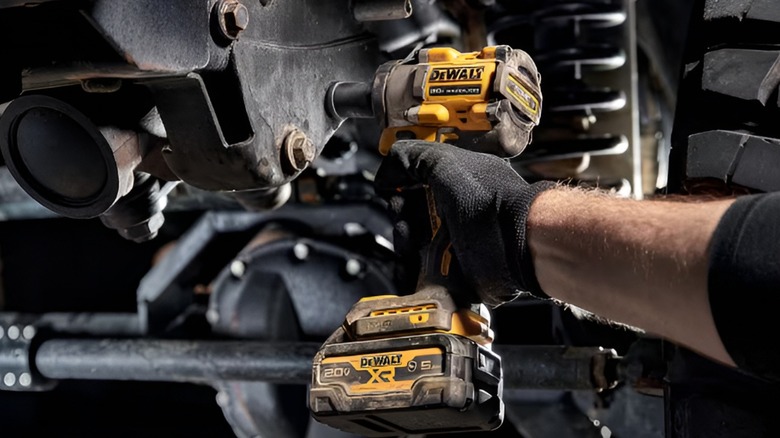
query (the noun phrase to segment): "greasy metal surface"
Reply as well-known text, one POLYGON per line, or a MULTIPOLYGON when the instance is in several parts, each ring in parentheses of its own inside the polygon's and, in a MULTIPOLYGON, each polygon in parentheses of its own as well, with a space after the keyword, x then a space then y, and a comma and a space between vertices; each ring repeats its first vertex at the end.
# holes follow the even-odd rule
MULTIPOLYGON (((331 222, 350 229, 353 236, 335 243, 332 235, 311 235, 291 224, 278 223, 273 227, 263 228, 228 265, 213 282, 207 317, 213 331, 226 336, 263 341, 281 341, 294 342, 303 337, 325 337, 342 322, 346 311, 354 302, 367 295, 394 291, 390 269, 379 260, 366 257, 364 251, 376 246, 375 237, 357 224, 361 219, 352 213, 332 218, 331 222), (355 265, 360 269, 350 269, 355 265)), ((220 406, 238 436, 255 436, 294 437, 303 435, 297 418, 309 418, 305 403, 292 403, 290 393, 299 393, 302 401, 306 390, 302 385, 296 388, 262 382, 219 382, 220 406)))
POLYGON ((160 332, 178 316, 194 299, 193 287, 200 281, 211 281, 211 277, 203 280, 202 272, 214 271, 214 276, 233 259, 262 226, 272 222, 277 222, 295 226, 314 235, 339 237, 348 235, 345 223, 359 224, 366 231, 365 235, 372 239, 377 235, 389 242, 392 235, 392 226, 384 214, 377 214, 377 210, 369 206, 355 206, 311 207, 291 205, 273 212, 260 213, 227 212, 207 214, 181 238, 174 249, 141 280, 137 295, 141 324, 144 330, 150 332, 160 332))
POLYGON ((89 13, 95 25, 116 47, 128 63, 136 66, 141 70, 175 73, 183 73, 204 68, 209 64, 211 39, 208 31, 209 25, 210 10, 208 1, 193 2, 148 0, 119 1, 113 0, 97 0, 89 13))
POLYGON ((147 82, 154 95, 172 145, 166 152, 165 160, 176 175, 189 184, 208 190, 248 190, 275 187, 290 181, 300 172, 301 164, 317 156, 340 122, 327 116, 324 106, 327 89, 332 82, 343 80, 366 81, 370 79, 377 61, 376 43, 372 37, 344 12, 349 9, 347 0, 323 2, 308 0, 293 0, 285 2, 274 2, 265 7, 256 1, 248 5, 252 23, 232 45, 231 67, 238 80, 235 100, 220 110, 202 78, 194 73, 186 77, 162 79, 147 82), (294 166, 284 166, 290 162, 284 144, 285 138, 296 129, 304 134, 311 145, 294 166), (247 118, 247 132, 226 132, 225 117, 230 119, 247 118))
MULTIPOLYGON (((294 309, 290 295, 282 276, 298 272, 291 269, 279 270, 277 266, 265 266, 265 263, 293 263, 290 249, 267 253, 267 246, 292 235, 287 231, 275 228, 258 233, 242 252, 242 259, 233 261, 214 282, 213 291, 209 299, 209 309, 206 314, 213 331, 231 337, 268 342, 291 342, 299 340, 300 332, 299 318, 294 309), (265 253, 265 257, 257 257, 256 252, 265 253)), ((219 389, 218 402, 226 418, 238 437, 271 436, 284 438, 301 436, 300 423, 295 419, 307 416, 306 408, 300 403, 291 403, 289 393, 297 390, 302 398, 306 390, 264 382, 250 382, 226 381, 212 385, 219 389)), ((304 293, 318 294, 317 287, 307 287, 304 293)))
POLYGON ((327 336, 343 322, 347 309, 364 296, 396 293, 389 270, 376 260, 327 242, 327 236, 321 236, 322 240, 291 235, 241 253, 219 276, 213 283, 213 291, 209 303, 210 322, 214 331, 225 335, 256 339, 288 339, 298 333, 308 336, 327 336), (347 267, 350 263, 358 266, 357 272, 348 272, 347 267))
POLYGON ((286 174, 279 169, 279 150, 283 140, 291 129, 297 128, 307 135, 318 155, 340 122, 329 118, 323 107, 328 86, 335 81, 369 81, 378 62, 375 39, 344 12, 349 10, 349 2, 345 0, 328 1, 290 0, 285 2, 271 2, 266 8, 255 2, 251 8, 253 24, 245 30, 234 45, 232 59, 239 77, 244 101, 255 135, 253 142, 265 161, 270 161, 263 174, 268 186, 280 185, 295 176, 286 174), (281 108, 277 102, 285 102, 281 108))
POLYGON ((34 359, 39 373, 51 379, 120 380, 157 381, 208 383, 227 380, 240 381, 262 381, 280 383, 302 383, 310 381, 311 361, 319 347, 318 343, 274 343, 227 341, 192 341, 56 339, 44 341, 40 346, 34 359))
POLYGON ((94 63, 87 65, 65 65, 38 67, 27 69, 23 72, 22 83, 24 90, 35 90, 66 86, 80 83, 81 81, 99 79, 111 79, 116 78, 130 80, 150 79, 169 76, 169 74, 153 71, 142 71, 132 66, 107 63, 94 63))
MULTIPOLYGON (((10 52, 17 65, 3 66, 3 74, 15 75, 18 69, 23 87, 43 89, 71 84, 91 78, 126 78, 129 83, 145 83, 153 92, 171 142, 164 159, 178 178, 199 188, 214 191, 264 189, 281 186, 296 177, 305 161, 313 161, 341 121, 329 119, 323 104, 329 84, 343 80, 367 81, 380 61, 375 37, 350 15, 350 1, 293 0, 281 2, 227 2, 212 15, 213 2, 180 2, 96 0, 92 3, 67 2, 23 9, 23 18, 41 26, 69 13, 80 21, 62 30, 64 51, 47 47, 48 33, 29 42, 29 50, 10 52), (287 172, 282 166, 284 137, 295 128, 303 132, 312 144, 287 172), (220 22, 224 24, 232 42, 219 34, 220 22)), ((9 96, 18 93, 9 87, 9 96)))
POLYGON ((356 20, 361 21, 376 21, 405 19, 411 16, 413 12, 413 6, 411 0, 355 0, 354 5, 354 15, 356 20))
POLYGON ((231 192, 231 196, 243 207, 248 211, 262 212, 276 209, 286 204, 292 194, 292 188, 291 183, 281 186, 269 189, 263 189, 231 192))
POLYGON ((249 190, 282 184, 284 179, 277 153, 273 151, 274 147, 265 140, 273 140, 273 133, 266 124, 255 128, 252 136, 234 144, 228 144, 203 81, 199 75, 192 73, 184 78, 168 78, 146 82, 155 97, 156 104, 166 128, 171 145, 162 153, 165 161, 174 174, 189 184, 204 190, 249 190))

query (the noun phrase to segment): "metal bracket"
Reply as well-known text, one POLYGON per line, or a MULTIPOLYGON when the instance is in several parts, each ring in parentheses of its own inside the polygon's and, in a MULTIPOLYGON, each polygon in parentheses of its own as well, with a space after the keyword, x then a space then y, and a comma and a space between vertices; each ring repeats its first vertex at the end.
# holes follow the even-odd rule
POLYGON ((38 374, 33 365, 32 360, 34 353, 34 342, 39 329, 34 323, 34 318, 13 314, 0 314, 0 390, 21 392, 36 391, 42 391, 50 389, 54 384, 38 374))

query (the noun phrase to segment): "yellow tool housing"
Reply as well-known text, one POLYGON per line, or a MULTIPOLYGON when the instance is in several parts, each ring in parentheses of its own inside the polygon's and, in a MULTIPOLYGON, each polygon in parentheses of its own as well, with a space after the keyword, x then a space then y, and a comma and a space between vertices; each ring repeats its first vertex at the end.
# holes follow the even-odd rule
POLYGON ((538 74, 535 66, 526 53, 503 46, 486 48, 479 52, 461 53, 451 48, 434 48, 421 50, 416 58, 417 63, 406 61, 386 64, 377 75, 373 86, 375 111, 383 128, 379 149, 382 154, 387 154, 395 141, 402 139, 416 139, 435 142, 451 142, 459 139, 461 133, 485 133, 496 130, 502 122, 510 125, 511 130, 529 134, 526 138, 500 138, 506 143, 499 146, 505 156, 517 155, 528 143, 531 130, 539 121, 542 101, 538 74))

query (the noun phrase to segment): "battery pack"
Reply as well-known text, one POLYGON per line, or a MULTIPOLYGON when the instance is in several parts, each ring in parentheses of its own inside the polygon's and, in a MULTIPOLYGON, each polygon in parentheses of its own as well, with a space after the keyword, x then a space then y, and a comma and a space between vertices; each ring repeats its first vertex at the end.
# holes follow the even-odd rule
POLYGON ((500 357, 488 349, 465 337, 443 333, 434 333, 377 340, 337 343, 325 346, 314 360, 309 402, 312 415, 318 421, 344 431, 368 437, 385 437, 414 434, 427 434, 492 430, 500 426, 503 420, 504 407, 501 399, 502 387, 500 357))

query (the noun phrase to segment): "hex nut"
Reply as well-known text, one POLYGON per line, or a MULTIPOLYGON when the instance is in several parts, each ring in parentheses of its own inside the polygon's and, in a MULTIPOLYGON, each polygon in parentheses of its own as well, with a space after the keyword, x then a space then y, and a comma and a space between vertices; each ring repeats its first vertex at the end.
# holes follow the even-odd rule
POLYGON ((296 173, 305 169, 315 158, 316 153, 314 145, 302 131, 295 129, 287 135, 284 141, 283 149, 287 167, 292 173, 296 173))
POLYGON ((220 30, 223 36, 233 41, 249 26, 250 16, 248 8, 236 0, 221 0, 217 6, 217 16, 220 30))
POLYGON ((226 24, 239 32, 245 30, 249 24, 249 11, 245 6, 239 3, 229 4, 226 10, 226 24))
POLYGON ((155 214, 148 220, 128 228, 119 230, 119 232, 124 238, 138 243, 142 243, 153 239, 157 236, 165 221, 164 215, 161 211, 155 214))

